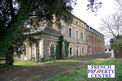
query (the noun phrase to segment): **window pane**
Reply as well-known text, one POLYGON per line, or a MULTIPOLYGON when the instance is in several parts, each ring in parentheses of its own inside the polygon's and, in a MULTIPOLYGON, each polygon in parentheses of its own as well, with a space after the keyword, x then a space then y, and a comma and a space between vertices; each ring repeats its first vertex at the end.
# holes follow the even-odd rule
POLYGON ((69 37, 71 37, 71 28, 69 28, 69 37))

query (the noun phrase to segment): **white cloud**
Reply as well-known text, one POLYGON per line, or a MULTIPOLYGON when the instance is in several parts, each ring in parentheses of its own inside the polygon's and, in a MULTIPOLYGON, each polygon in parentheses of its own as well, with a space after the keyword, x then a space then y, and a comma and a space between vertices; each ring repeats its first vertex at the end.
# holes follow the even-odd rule
MULTIPOLYGON (((103 3, 102 7, 98 10, 97 15, 96 17, 95 14, 96 13, 94 13, 90 10, 87 11, 87 7, 88 1, 86 0, 77 0, 77 4, 74 9, 73 14, 79 18, 84 21, 89 25, 95 29, 99 31, 100 30, 98 30, 101 23, 101 18, 105 18, 104 17, 109 15, 115 12, 116 10, 116 5, 114 1, 115 0, 97 0, 103 3)), ((107 44, 109 42, 107 41, 111 39, 106 39, 107 40, 105 40, 107 44)), ((100 31, 101 33, 103 32, 101 31, 100 31)))
POLYGON ((103 2, 102 8, 99 9, 97 13, 97 16, 95 16, 95 13, 94 13, 90 10, 87 11, 87 7, 88 1, 86 0, 77 0, 77 4, 74 9, 73 14, 79 18, 87 23, 87 24, 96 29, 97 27, 98 29, 101 21, 101 18, 111 14, 114 12, 115 12, 115 7, 114 0, 99 0, 97 1, 103 2))

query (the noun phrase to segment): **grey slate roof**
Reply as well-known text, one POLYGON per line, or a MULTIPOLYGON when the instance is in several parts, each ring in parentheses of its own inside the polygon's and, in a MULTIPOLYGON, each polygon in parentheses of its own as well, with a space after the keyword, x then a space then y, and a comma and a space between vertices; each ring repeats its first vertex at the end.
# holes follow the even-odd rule
POLYGON ((41 31, 41 33, 50 35, 57 36, 62 36, 62 34, 55 30, 49 27, 45 27, 44 30, 41 31))
POLYGON ((41 27, 40 29, 33 32, 24 33, 24 35, 39 35, 44 34, 48 35, 57 36, 57 37, 64 36, 59 32, 50 27, 41 27))

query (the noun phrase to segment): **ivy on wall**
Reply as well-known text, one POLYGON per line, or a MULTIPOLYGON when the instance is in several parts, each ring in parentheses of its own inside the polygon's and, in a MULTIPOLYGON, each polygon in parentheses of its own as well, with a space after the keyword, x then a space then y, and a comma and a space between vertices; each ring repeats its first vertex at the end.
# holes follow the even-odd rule
POLYGON ((68 51, 69 46, 69 42, 67 41, 65 41, 65 58, 67 58, 69 53, 69 49, 68 51))
POLYGON ((57 41, 56 49, 56 53, 55 56, 56 54, 56 59, 60 59, 61 57, 61 51, 62 45, 62 41, 57 41))

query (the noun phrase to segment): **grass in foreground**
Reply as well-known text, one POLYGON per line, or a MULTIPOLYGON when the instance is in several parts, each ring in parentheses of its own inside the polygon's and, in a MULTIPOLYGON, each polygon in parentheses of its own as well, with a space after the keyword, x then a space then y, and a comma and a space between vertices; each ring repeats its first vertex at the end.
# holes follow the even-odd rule
MULTIPOLYGON (((68 58, 59 60, 55 60, 51 61, 43 62, 38 63, 30 61, 15 61, 13 65, 14 66, 7 65, 3 66, 5 65, 0 66, 0 70, 3 69, 8 69, 15 68, 21 66, 33 66, 45 64, 48 65, 50 64, 53 65, 51 64, 55 65, 60 64, 65 62, 69 62, 79 60, 85 57, 86 56, 81 56, 83 57, 73 58, 68 58)), ((59 68, 67 68, 69 66, 62 66, 59 68)))
POLYGON ((122 81, 122 59, 98 59, 94 60, 90 62, 83 65, 84 66, 77 67, 63 74, 61 74, 57 76, 47 80, 50 81, 122 81), (91 78, 93 79, 88 78, 87 72, 88 74, 87 69, 87 65, 115 65, 115 78, 111 79, 113 78, 93 78, 95 79, 91 78))
POLYGON ((37 63, 29 61, 15 61, 14 63, 15 67, 16 65, 23 66, 31 66, 36 65, 49 64, 55 64, 63 62, 69 62, 79 60, 84 58, 85 57, 87 56, 83 56, 81 57, 73 58, 69 58, 58 60, 56 60, 44 62, 37 63))

